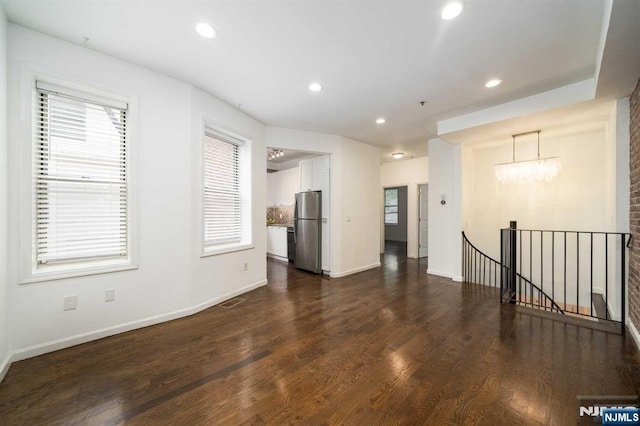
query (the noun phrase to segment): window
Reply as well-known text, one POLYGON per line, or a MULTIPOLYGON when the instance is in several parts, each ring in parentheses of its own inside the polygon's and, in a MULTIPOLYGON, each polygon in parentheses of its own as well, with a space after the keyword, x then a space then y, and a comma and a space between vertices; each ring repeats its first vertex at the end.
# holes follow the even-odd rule
POLYGON ((385 195, 384 218, 384 223, 387 225, 398 225, 398 188, 392 188, 390 189, 385 189, 385 195))
POLYGON ((127 103, 103 98, 38 81, 36 85, 36 104, 34 110, 34 145, 33 149, 34 191, 33 213, 35 269, 87 267, 129 261, 128 179, 127 160, 127 103))
POLYGON ((251 207, 250 178, 251 174, 250 159, 250 142, 222 131, 206 126, 203 139, 203 242, 205 254, 214 254, 244 248, 251 244, 251 207))

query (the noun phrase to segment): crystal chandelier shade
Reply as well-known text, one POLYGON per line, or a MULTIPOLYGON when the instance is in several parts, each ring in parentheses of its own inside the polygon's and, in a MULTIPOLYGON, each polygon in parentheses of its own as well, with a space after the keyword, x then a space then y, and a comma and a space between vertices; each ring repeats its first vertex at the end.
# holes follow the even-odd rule
POLYGON ((539 149, 539 140, 540 130, 513 135, 513 162, 505 163, 495 165, 495 176, 500 183, 516 183, 539 182, 548 182, 555 178, 560 172, 562 167, 561 162, 559 157, 540 158, 539 149), (538 150, 537 159, 526 161, 515 161, 515 141, 516 137, 533 133, 537 133, 538 139, 538 150))

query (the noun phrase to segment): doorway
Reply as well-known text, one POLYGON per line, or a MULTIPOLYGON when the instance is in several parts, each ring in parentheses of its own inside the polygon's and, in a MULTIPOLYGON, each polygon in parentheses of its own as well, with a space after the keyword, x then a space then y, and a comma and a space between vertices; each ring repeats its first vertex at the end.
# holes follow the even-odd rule
POLYGON ((418 258, 428 257, 428 184, 418 185, 418 234, 419 232, 418 241, 419 241, 418 258))
POLYGON ((407 190, 407 186, 398 186, 384 189, 384 229, 385 253, 391 250, 396 254, 400 252, 406 253, 408 225, 407 214, 407 207, 408 201, 407 190))

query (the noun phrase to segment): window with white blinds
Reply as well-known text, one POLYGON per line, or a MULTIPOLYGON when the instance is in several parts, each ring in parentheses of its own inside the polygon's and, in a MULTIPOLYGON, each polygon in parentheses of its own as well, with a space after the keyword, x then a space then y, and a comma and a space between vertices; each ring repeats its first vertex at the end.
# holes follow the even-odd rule
POLYGON ((92 261, 117 258, 128 258, 128 230, 127 139, 126 134, 127 104, 114 100, 104 99, 37 81, 36 88, 37 101, 34 110, 34 170, 35 192, 34 229, 36 263, 38 267, 54 264, 92 261))
POLYGON ((203 140, 203 207, 204 229, 204 246, 205 250, 241 244, 243 237, 243 201, 241 179, 241 160, 243 141, 212 129, 206 128, 203 140))

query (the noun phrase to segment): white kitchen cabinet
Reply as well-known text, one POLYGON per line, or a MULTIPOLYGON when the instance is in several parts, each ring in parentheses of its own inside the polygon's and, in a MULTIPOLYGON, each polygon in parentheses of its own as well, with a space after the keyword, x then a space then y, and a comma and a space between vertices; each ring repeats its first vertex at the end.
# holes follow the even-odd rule
POLYGON ((300 191, 308 191, 323 190, 323 172, 330 169, 330 155, 325 155, 301 161, 299 165, 300 169, 300 191))
POLYGON ((331 256, 330 255, 331 252, 330 247, 330 224, 328 219, 324 218, 323 217, 322 222, 321 238, 322 244, 321 250, 322 256, 321 260, 323 272, 327 272, 327 273, 331 270, 330 263, 331 256))
POLYGON ((273 251, 273 246, 274 234, 272 230, 273 226, 267 226, 267 253, 268 255, 272 253, 273 251))
POLYGON ((297 167, 295 168, 289 169, 267 174, 267 206, 293 205, 295 201, 295 193, 299 191, 299 172, 297 167))
POLYGON ((288 256, 287 247, 287 228, 284 226, 268 226, 267 229, 268 233, 267 248, 267 254, 281 259, 286 260, 288 256))
POLYGON ((299 163, 300 188, 300 191, 309 191, 313 190, 314 183, 313 180, 313 158, 308 160, 304 160, 299 163))
POLYGON ((277 173, 267 173, 266 194, 267 201, 266 199, 267 206, 274 206, 278 204, 276 204, 277 198, 277 193, 279 185, 278 184, 277 173))
POLYGON ((295 193, 299 192, 299 173, 298 168, 293 168, 276 173, 279 175, 279 191, 277 201, 278 205, 293 205, 295 202, 295 193))

